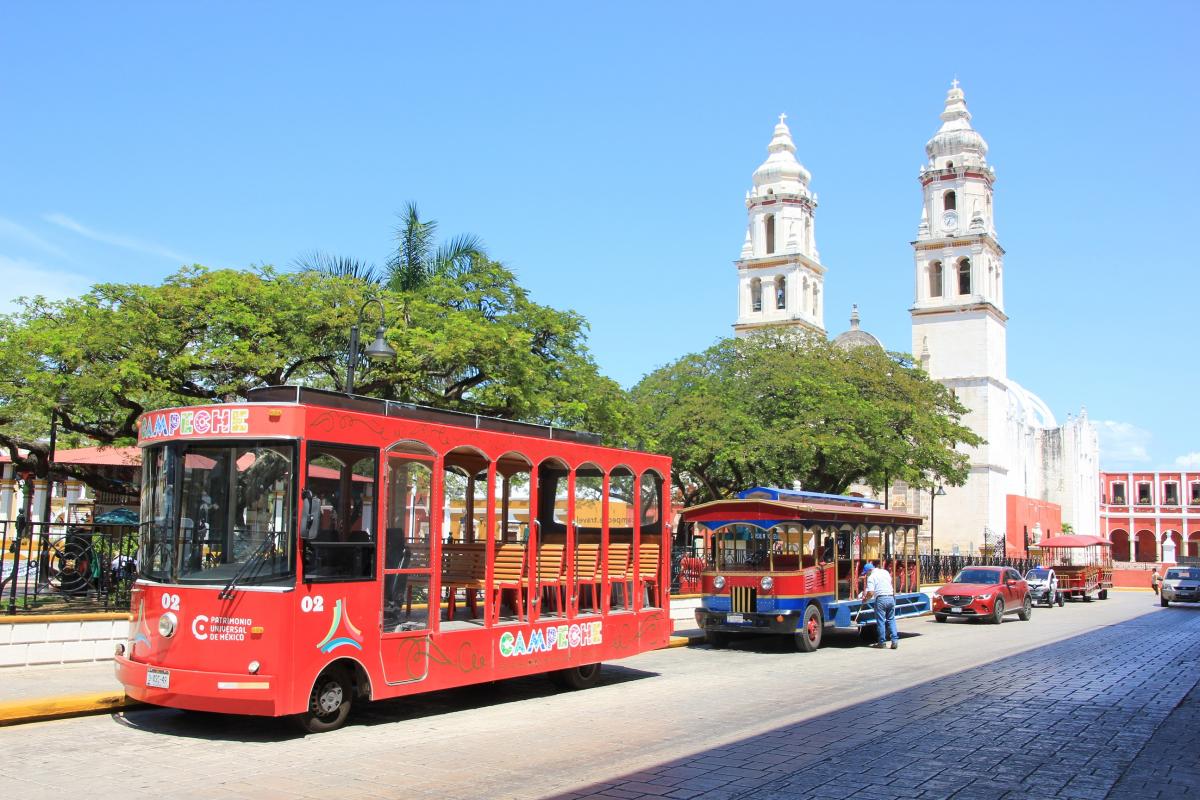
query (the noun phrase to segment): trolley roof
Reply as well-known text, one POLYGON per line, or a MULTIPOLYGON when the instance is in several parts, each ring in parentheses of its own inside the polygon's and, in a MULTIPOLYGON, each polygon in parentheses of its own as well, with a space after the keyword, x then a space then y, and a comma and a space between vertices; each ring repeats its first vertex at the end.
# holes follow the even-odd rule
POLYGON ((490 431, 523 435, 546 439, 600 445, 602 437, 597 434, 564 428, 433 408, 414 404, 299 386, 284 385, 258 388, 246 392, 246 401, 253 403, 292 403, 313 405, 338 409, 490 431))
POLYGON ((680 514, 683 522, 700 522, 711 528, 732 524, 745 523, 767 528, 783 523, 809 520, 839 522, 896 523, 918 525, 925 519, 921 515, 892 510, 823 503, 776 500, 756 498, 717 500, 684 509, 680 514))

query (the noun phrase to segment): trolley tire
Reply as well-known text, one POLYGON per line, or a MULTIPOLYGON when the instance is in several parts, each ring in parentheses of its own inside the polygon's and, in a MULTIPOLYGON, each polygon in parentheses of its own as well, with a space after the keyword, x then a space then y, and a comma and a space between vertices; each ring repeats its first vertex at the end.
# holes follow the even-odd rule
POLYGON ((944 614, 935 614, 934 617, 936 622, 941 623, 947 622, 948 616, 944 614))
POLYGON ((1087 603, 1091 603, 1093 599, 1091 595, 1092 594, 1084 593, 1082 597, 1084 602, 1087 603))
POLYGON ((858 630, 860 639, 868 642, 877 640, 877 624, 859 626, 858 630))
POLYGON ((572 691, 585 689, 593 687, 599 682, 602 664, 594 663, 558 670, 550 673, 550 678, 557 686, 572 691))
POLYGON ((1108 589, 1102 589, 1099 593, 1098 598, 1102 601, 1107 599, 1108 595, 1108 589))
POLYGON ((823 630, 823 619, 819 606, 809 605, 802 616, 801 623, 793 635, 793 642, 797 652, 814 652, 820 647, 823 630))
POLYGON ((1028 595, 1027 595, 1024 601, 1022 609, 1018 613, 1019 619, 1022 621, 1027 621, 1031 620, 1033 607, 1028 595))
POLYGON ((1165 608, 1169 607, 1169 602, 1167 599, 1163 598, 1160 595, 1160 603, 1161 607, 1165 608))
POLYGON ((728 646, 730 642, 730 634, 722 631, 705 631, 704 638, 707 645, 714 649, 722 649, 728 646))
POLYGON ((1002 624, 1005 610, 1005 605, 1002 598, 997 598, 994 607, 992 617, 990 621, 993 624, 1002 624))
POLYGON ((322 672, 314 683, 309 699, 309 708, 295 718, 301 729, 309 733, 320 733, 334 730, 344 725, 349 715, 354 695, 353 685, 345 669, 341 667, 331 667, 322 672))

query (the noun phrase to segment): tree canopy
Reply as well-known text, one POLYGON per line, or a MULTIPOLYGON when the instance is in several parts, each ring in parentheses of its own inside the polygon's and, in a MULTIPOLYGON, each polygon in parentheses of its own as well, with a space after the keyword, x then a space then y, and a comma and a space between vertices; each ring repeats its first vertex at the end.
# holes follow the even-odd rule
POLYGON ((631 392, 643 445, 674 457, 673 482, 688 504, 731 496, 735 491, 755 485, 791 486, 797 480, 805 489, 839 494, 857 482, 880 488, 894 479, 925 486, 936 480, 958 486, 966 480, 969 460, 959 447, 978 445, 983 441, 960 421, 966 410, 948 388, 928 379, 907 355, 869 347, 844 350, 819 337, 779 330, 762 332, 748 338, 723 340, 701 353, 688 355, 646 376, 631 392))
POLYGON ((186 267, 157 285, 110 283, 97 285, 81 297, 57 301, 37 297, 23 300, 22 311, 0 317, 0 444, 18 461, 18 449, 27 449, 40 474, 45 474, 45 442, 51 410, 57 408, 60 429, 102 444, 132 444, 138 415, 153 408, 228 400, 259 386, 291 383, 340 390, 345 373, 348 332, 368 296, 385 304, 388 342, 400 353, 395 362, 369 365, 356 384, 359 393, 475 413, 585 428, 617 436, 630 424, 627 400, 616 383, 600 375, 586 348, 586 322, 577 314, 533 303, 506 267, 476 254, 471 269, 460 275, 431 274, 417 291, 399 291, 358 278, 314 271, 278 272, 270 268, 241 271, 186 267))

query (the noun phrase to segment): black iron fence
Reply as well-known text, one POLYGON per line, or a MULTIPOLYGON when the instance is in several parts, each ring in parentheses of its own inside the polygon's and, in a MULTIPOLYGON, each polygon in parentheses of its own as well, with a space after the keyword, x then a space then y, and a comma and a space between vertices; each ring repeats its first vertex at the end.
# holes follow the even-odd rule
POLYGON ((20 520, 0 520, 0 613, 67 613, 97 611, 122 611, 128 609, 130 588, 137 574, 137 530, 135 526, 96 524, 30 523, 20 520))
POLYGON ((1026 571, 1041 564, 1040 558, 1009 558, 989 556, 958 556, 952 555, 932 556, 920 555, 921 579, 924 584, 938 584, 948 582, 963 568, 971 566, 1000 566, 1011 567, 1024 575, 1026 571))

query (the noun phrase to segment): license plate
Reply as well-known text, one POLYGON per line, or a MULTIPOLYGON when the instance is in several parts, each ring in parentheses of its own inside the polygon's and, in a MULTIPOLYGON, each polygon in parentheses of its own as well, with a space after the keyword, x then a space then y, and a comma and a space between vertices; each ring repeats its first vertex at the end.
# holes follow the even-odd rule
POLYGON ((146 679, 146 686, 149 687, 167 689, 170 683, 170 675, 169 670, 151 668, 147 670, 146 679))
POLYGON ((745 622, 743 614, 732 614, 732 613, 727 616, 727 622, 733 624, 740 624, 745 622))
POLYGON ((962 609, 960 608, 951 608, 949 610, 951 614, 960 614, 962 613, 962 609))

